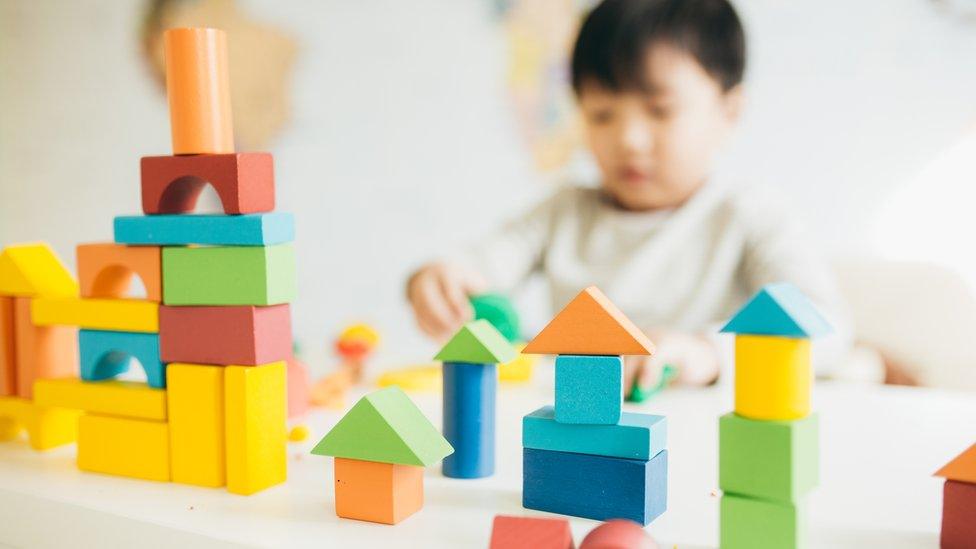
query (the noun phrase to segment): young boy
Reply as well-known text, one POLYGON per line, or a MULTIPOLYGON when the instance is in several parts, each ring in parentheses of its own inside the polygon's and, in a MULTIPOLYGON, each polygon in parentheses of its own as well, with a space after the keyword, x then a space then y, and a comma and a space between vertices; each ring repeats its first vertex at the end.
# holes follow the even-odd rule
POLYGON ((792 281, 828 315, 837 331, 829 353, 820 352, 820 360, 839 361, 850 339, 843 307, 830 272, 797 235, 782 207, 766 200, 758 190, 733 186, 711 178, 713 162, 735 125, 743 103, 741 83, 745 64, 745 35, 734 8, 725 0, 605 0, 587 16, 579 33, 572 56, 572 82, 584 122, 588 145, 602 176, 598 188, 566 187, 464 254, 428 264, 413 274, 408 283, 408 296, 421 329, 435 339, 445 339, 473 315, 466 296, 486 290, 510 291, 532 273, 542 273, 548 282, 555 311, 588 285, 596 284, 657 343, 658 353, 650 359, 631 360, 627 365, 627 388, 635 378, 644 389, 656 384, 664 363, 678 367, 678 382, 699 385, 713 383, 719 375, 718 353, 709 335, 765 283, 792 281))

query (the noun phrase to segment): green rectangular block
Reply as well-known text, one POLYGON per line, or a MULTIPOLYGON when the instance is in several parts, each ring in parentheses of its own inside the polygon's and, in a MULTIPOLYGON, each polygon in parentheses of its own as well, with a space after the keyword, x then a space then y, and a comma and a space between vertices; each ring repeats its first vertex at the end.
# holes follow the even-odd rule
POLYGON ((804 546, 805 526, 803 504, 775 502, 727 494, 721 497, 720 512, 720 549, 798 549, 804 546))
POLYGON ((292 302, 295 296, 295 264, 294 249, 290 243, 272 246, 228 247, 164 247, 162 252, 163 302, 167 305, 190 305, 213 306, 238 305, 273 305, 292 302))
POLYGON ((765 421, 748 419, 729 412, 720 418, 720 454, 719 481, 721 490, 735 494, 784 502, 791 502, 811 491, 819 482, 818 416, 814 413, 800 420, 786 421, 765 421))

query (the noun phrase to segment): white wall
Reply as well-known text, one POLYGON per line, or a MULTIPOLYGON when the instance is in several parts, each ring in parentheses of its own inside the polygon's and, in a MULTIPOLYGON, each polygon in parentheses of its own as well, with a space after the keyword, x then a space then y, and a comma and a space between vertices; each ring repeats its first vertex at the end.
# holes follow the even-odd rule
MULTIPOLYGON (((402 298, 403 280, 410 267, 437 252, 482 233, 547 190, 520 145, 505 93, 505 42, 488 0, 459 0, 279 2, 253 0, 243 5, 297 35, 302 47, 294 85, 294 123, 274 147, 280 208, 297 214, 301 298, 294 306, 296 333, 316 368, 325 368, 327 341, 346 320, 373 320, 389 337, 388 356, 421 358, 431 348, 416 336, 402 298)), ((748 0, 740 3, 751 37, 750 109, 723 169, 739 177, 781 184, 798 198, 802 215, 830 249, 862 245, 880 204, 976 122, 976 27, 939 15, 926 0, 876 0, 872 2, 748 0)), ((99 0, 60 3, 0 1, 0 243, 45 239, 73 262, 74 243, 110 239, 113 215, 139 212, 138 157, 167 153, 170 147, 166 101, 148 78, 138 52, 137 25, 142 3, 99 0)))

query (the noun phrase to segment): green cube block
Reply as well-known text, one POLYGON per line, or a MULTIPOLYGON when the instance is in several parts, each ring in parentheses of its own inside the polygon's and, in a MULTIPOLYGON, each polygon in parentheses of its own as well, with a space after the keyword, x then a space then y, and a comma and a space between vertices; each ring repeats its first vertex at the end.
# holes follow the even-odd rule
POLYGON ((213 306, 242 305, 272 305, 290 302, 295 298, 295 264, 294 249, 290 243, 272 246, 226 247, 167 247, 162 250, 163 302, 167 305, 190 305, 213 306))
POLYGON ((722 496, 720 510, 720 549, 796 549, 804 546, 805 530, 802 504, 777 502, 749 498, 727 494, 722 496))
POLYGON ((721 490, 739 495, 762 498, 782 502, 791 502, 809 492, 818 484, 819 474, 818 420, 817 414, 812 414, 803 419, 790 421, 766 421, 747 419, 730 412, 720 418, 720 462, 719 481, 721 490))

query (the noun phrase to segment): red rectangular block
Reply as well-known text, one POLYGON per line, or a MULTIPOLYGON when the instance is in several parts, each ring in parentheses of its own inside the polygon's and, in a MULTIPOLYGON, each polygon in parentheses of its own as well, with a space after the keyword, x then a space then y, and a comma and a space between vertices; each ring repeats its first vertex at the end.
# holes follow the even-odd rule
POLYGON ((946 480, 944 488, 943 512, 940 545, 941 549, 971 549, 976 547, 976 484, 958 481, 946 480))
POLYGON ((142 157, 141 162, 141 182, 143 211, 147 214, 176 214, 192 212, 202 191, 207 183, 213 186, 220 198, 225 214, 235 214, 271 212, 275 205, 273 159, 270 153, 233 153, 229 154, 205 154, 199 155, 142 157))
POLYGON ((175 362, 222 365, 257 365, 289 359, 292 355, 292 338, 289 304, 271 306, 191 307, 161 306, 159 312, 159 329, 161 360, 167 363, 175 362))

